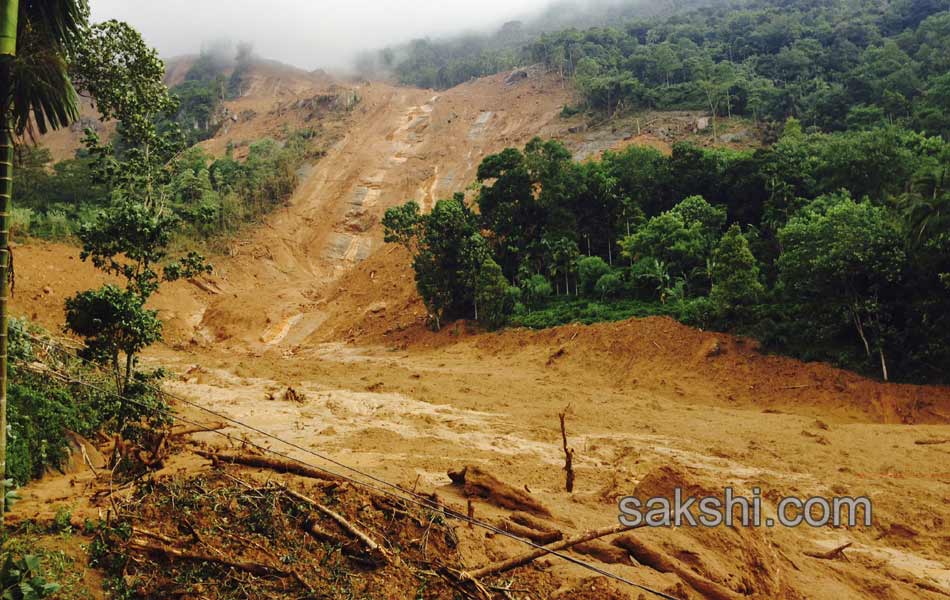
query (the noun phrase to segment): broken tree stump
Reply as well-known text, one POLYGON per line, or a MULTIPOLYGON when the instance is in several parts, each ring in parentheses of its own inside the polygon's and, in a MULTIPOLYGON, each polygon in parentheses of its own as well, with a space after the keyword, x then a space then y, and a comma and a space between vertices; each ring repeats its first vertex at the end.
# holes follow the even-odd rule
POLYGON ((565 464, 564 469, 566 478, 565 483, 565 488, 568 493, 572 493, 574 488, 575 474, 573 467, 573 461, 575 453, 574 449, 568 447, 566 428, 566 417, 567 409, 563 412, 559 413, 560 426, 562 437, 563 449, 565 456, 565 464))

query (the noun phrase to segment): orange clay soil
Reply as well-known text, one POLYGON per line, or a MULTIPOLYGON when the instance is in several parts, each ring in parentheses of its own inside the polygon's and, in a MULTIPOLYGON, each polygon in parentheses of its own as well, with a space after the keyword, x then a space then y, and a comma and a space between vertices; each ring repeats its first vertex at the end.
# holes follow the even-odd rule
MULTIPOLYGON (((539 135, 558 138, 579 154, 624 144, 626 131, 582 131, 557 115, 570 96, 561 82, 540 74, 507 86, 504 73, 439 93, 375 83, 348 84, 363 100, 347 118, 341 139, 311 170, 290 203, 215 259, 216 273, 205 281, 171 285, 153 301, 166 321, 166 345, 149 352, 146 360, 173 368, 170 392, 397 483, 432 492, 464 513, 467 502, 446 472, 473 463, 519 489, 528 488, 566 532, 615 524, 618 497, 672 495, 674 487, 720 494, 727 485, 744 494, 761 487, 768 514, 782 496, 869 496, 874 504, 872 528, 653 529, 635 534, 691 572, 742 598, 947 598, 950 584, 950 443, 932 443, 950 438, 950 388, 883 384, 827 366, 758 353, 754 343, 727 335, 694 330, 662 317, 596 325, 481 333, 460 322, 437 333, 427 331, 405 252, 383 244, 379 220, 386 208, 415 198, 428 210, 436 199, 466 189, 482 156, 539 135), (565 411, 577 478, 573 495, 565 493, 558 412, 565 411), (850 542, 842 558, 824 559, 809 556, 850 542)), ((65 245, 31 242, 17 247, 17 310, 54 329, 62 324, 62 298, 101 279, 65 245)), ((686 576, 649 561, 603 564, 617 553, 587 549, 584 559, 680 598, 703 598, 686 576)), ((638 598, 641 592, 588 579, 592 574, 555 558, 537 564, 575 591, 573 598, 638 598)), ((83 494, 82 486, 43 481, 21 505, 25 515, 42 514, 83 494)), ((504 538, 471 535, 462 546, 462 557, 470 568, 523 550, 504 538)), ((493 520, 508 512, 475 499, 475 516, 493 520)), ((269 440, 270 447, 321 464, 317 458, 269 440)), ((262 85, 245 102, 277 102, 262 85)), ((263 443, 261 436, 233 428, 225 431, 263 443)), ((202 460, 181 460, 180 469, 197 470, 202 460)), ((214 433, 196 436, 207 443, 220 443, 214 433)), ((208 146, 218 152, 227 140, 215 139, 208 146)))

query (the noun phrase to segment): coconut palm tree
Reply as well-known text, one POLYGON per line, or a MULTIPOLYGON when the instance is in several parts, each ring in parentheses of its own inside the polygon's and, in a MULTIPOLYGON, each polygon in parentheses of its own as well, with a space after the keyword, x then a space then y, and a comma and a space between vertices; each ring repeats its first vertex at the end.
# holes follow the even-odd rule
POLYGON ((47 130, 66 126, 78 117, 78 98, 68 76, 67 60, 80 41, 87 22, 88 8, 85 0, 0 0, 0 476, 5 477, 6 461, 7 322, 8 316, 9 276, 12 259, 9 244, 9 217, 12 199, 14 143, 25 135, 44 134, 47 130))

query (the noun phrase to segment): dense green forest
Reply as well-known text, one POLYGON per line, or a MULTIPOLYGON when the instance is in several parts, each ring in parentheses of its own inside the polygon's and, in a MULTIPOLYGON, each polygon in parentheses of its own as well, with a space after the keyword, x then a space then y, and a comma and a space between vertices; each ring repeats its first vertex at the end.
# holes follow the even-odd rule
POLYGON ((702 148, 680 142, 668 157, 651 148, 635 147, 605 154, 602 160, 577 163, 559 142, 534 140, 522 150, 511 148, 485 158, 479 167, 476 206, 468 206, 463 195, 438 202, 431 213, 422 215, 414 201, 386 212, 386 241, 402 243, 412 252, 417 285, 436 325, 448 319, 475 318, 493 328, 506 323, 545 327, 575 320, 589 322, 664 313, 692 325, 751 334, 768 348, 809 359, 820 359, 895 380, 945 381, 950 367, 950 196, 947 186, 950 143, 893 126, 844 133, 804 133, 799 122, 790 119, 776 145, 753 151, 702 148))
POLYGON ((690 8, 706 4, 709 0, 686 0, 668 4, 638 0, 624 0, 620 2, 573 2, 569 0, 554 3, 529 19, 508 21, 492 34, 472 33, 440 39, 419 38, 404 44, 364 53, 357 60, 357 69, 367 75, 392 74, 402 83, 419 87, 448 88, 478 77, 489 75, 521 65, 528 59, 528 46, 544 32, 561 30, 570 27, 591 27, 623 21, 636 17, 641 18, 675 13, 690 8))
POLYGON ((704 5, 688 3, 670 14, 641 18, 638 3, 610 21, 611 26, 583 30, 574 28, 540 34, 517 24, 509 24, 492 37, 465 37, 438 42, 417 39, 404 48, 383 50, 381 59, 404 84, 447 88, 475 77, 530 63, 541 63, 573 80, 587 107, 609 115, 623 109, 704 109, 715 115, 745 115, 758 119, 798 118, 804 126, 830 130, 873 127, 883 123, 900 123, 932 135, 949 133, 950 124, 950 3, 946 0, 904 0, 884 4, 868 0, 785 2, 773 0, 745 0, 704 5))

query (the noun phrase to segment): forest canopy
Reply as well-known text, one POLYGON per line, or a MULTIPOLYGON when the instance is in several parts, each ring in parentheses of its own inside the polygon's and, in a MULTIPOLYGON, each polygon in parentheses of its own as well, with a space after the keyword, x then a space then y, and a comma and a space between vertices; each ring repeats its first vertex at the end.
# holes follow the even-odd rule
POLYGON ((800 2, 789 3, 772 0, 744 0, 714 4, 687 2, 672 13, 650 14, 648 6, 630 2, 594 20, 607 26, 553 30, 548 20, 535 24, 509 23, 491 36, 468 36, 439 41, 418 39, 402 47, 386 49, 363 61, 390 71, 402 83, 424 87, 447 88, 472 79, 530 63, 542 63, 572 80, 588 108, 610 115, 621 109, 703 109, 717 115, 738 115, 782 121, 795 116, 806 126, 824 130, 865 129, 885 123, 901 123, 932 135, 950 133, 950 2, 946 0, 902 0, 885 4, 868 0, 800 2))
POLYGON ((791 120, 774 146, 752 151, 703 148, 678 142, 669 157, 651 148, 632 146, 594 161, 575 162, 562 143, 535 139, 522 150, 511 148, 485 158, 478 169, 478 192, 471 207, 462 194, 437 203, 432 213, 422 215, 414 202, 388 210, 384 222, 388 241, 405 245, 412 253, 417 286, 436 325, 451 319, 476 319, 493 328, 505 322, 541 328, 572 321, 590 322, 656 314, 667 314, 696 327, 734 331, 757 337, 767 348, 807 359, 824 360, 885 378, 909 381, 946 381, 950 360, 950 197, 946 185, 950 146, 945 140, 893 126, 831 134, 802 132, 799 122, 791 120))

